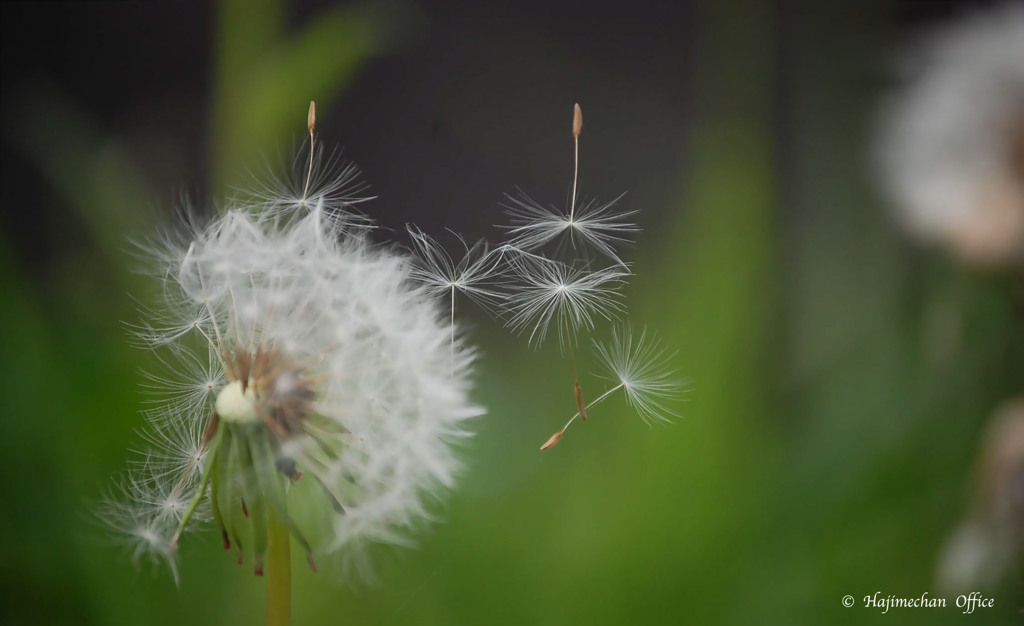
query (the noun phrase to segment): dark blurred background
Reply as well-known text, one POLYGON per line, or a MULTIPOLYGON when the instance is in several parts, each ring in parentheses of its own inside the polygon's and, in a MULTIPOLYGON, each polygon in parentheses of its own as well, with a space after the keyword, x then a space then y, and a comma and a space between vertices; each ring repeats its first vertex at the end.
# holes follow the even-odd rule
POLYGON ((549 3, 404 2, 352 3, 223 0, 215 2, 2 2, 2 144, 0 418, 0 533, 0 621, 10 624, 253 624, 262 620, 263 584, 218 550, 214 536, 182 547, 182 586, 110 543, 90 512, 139 439, 143 352, 129 347, 123 327, 155 290, 136 270, 128 242, 167 222, 182 195, 211 205, 270 163, 287 162, 304 137, 307 102, 317 100, 319 137, 358 165, 377 199, 366 210, 394 234, 411 220, 429 232, 498 238, 503 194, 522 186, 534 197, 560 205, 572 176, 571 110, 576 101, 584 109, 580 180, 583 196, 609 199, 627 190, 624 207, 640 210, 629 316, 680 350, 676 365, 692 382, 677 424, 647 429, 622 403, 610 404, 543 455, 536 448, 573 413, 564 396, 565 366, 552 345, 536 352, 480 314, 466 317, 485 355, 477 395, 490 409, 464 453, 466 476, 416 550, 375 550, 378 582, 354 588, 296 568, 295 624, 867 624, 1022 623, 1024 587, 1021 571, 1008 570, 980 589, 996 606, 962 618, 958 608, 872 610, 860 602, 866 594, 957 597, 936 587, 936 568, 948 537, 970 510, 984 429, 997 408, 1024 391, 1024 291, 1019 274, 977 271, 907 241, 872 186, 870 156, 879 99, 893 87, 893 58, 919 32, 985 3, 900 1, 549 3))

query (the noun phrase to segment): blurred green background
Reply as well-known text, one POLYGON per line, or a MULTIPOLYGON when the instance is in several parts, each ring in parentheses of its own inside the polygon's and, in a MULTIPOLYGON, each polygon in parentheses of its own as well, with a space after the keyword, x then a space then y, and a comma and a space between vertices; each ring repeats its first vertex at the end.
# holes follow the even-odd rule
POLYGON ((980 435, 997 405, 1024 391, 1024 300, 1019 277, 972 272, 904 240, 871 185, 868 156, 879 96, 886 92, 891 54, 919 28, 957 13, 960 5, 907 2, 720 2, 599 4, 349 3, 226 0, 218 3, 3 3, 3 205, 0 238, 2 348, 0 352, 0 509, 0 621, 6 624, 258 624, 263 620, 263 583, 220 551, 212 534, 182 546, 182 586, 110 544, 90 512, 139 439, 140 375, 150 357, 128 345, 123 323, 136 321, 155 288, 137 273, 127 242, 169 222, 178 194, 214 199, 302 141, 307 103, 317 99, 320 138, 360 165, 378 200, 367 210, 395 233, 406 222, 496 239, 502 194, 520 184, 537 197, 561 201, 571 174, 570 107, 583 104, 582 193, 607 199, 627 189, 626 207, 642 211, 629 304, 632 322, 656 329, 679 353, 676 364, 692 382, 677 424, 647 429, 620 401, 604 406, 544 455, 536 449, 574 411, 565 394, 566 364, 552 347, 535 352, 482 316, 467 316, 484 354, 477 395, 490 409, 462 454, 468 471, 417 550, 374 550, 378 582, 351 588, 295 565, 294 624, 1021 624, 1024 586, 1018 571, 985 591, 996 607, 965 617, 957 610, 843 608, 843 595, 940 596, 933 579, 941 545, 968 509, 980 435))

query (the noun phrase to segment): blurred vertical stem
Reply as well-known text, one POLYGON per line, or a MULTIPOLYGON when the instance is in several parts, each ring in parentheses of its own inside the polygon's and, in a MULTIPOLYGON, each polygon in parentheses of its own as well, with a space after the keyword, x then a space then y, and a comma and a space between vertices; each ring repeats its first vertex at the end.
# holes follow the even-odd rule
MULTIPOLYGON (((138 230, 152 219, 150 204, 152 193, 132 156, 122 146, 106 137, 95 119, 55 85, 42 83, 22 89, 10 97, 8 109, 3 120, 4 136, 36 167, 47 183, 60 192, 93 243, 90 252, 104 257, 114 269, 121 265, 124 252, 124 233, 138 230)), ((123 273, 118 276, 126 281, 132 278, 123 273)))
POLYGON ((315 100, 325 112, 370 57, 386 49, 381 39, 400 37, 401 23, 409 16, 397 9, 386 11, 373 4, 340 5, 331 7, 307 19, 301 30, 285 32, 286 4, 281 0, 221 0, 216 15, 217 41, 212 157, 212 183, 215 190, 240 181, 230 174, 252 166, 268 155, 268 150, 282 139, 303 130, 309 101, 315 100))
POLYGON ((775 178, 775 140, 776 17, 772 4, 749 0, 703 0, 697 6, 696 86, 695 116, 690 145, 690 161, 694 164, 686 183, 686 213, 673 232, 675 244, 663 281, 682 280, 674 314, 698 391, 692 400, 700 406, 700 422, 709 424, 708 434, 723 435, 726 458, 741 452, 733 435, 755 435, 749 428, 763 422, 770 403, 767 394, 772 385, 765 375, 779 321, 775 209, 779 190, 775 178))
MULTIPOLYGON (((250 96, 250 83, 261 62, 278 44, 285 19, 285 3, 281 0, 221 0, 216 9, 216 72, 214 84, 214 172, 213 181, 218 189, 223 185, 225 169, 239 166, 234 161, 239 147, 237 137, 246 133, 245 122, 248 118, 240 113, 247 107, 257 106, 256 102, 245 102, 250 96)), ((290 537, 287 529, 274 511, 273 506, 268 506, 267 626, 289 626, 291 611, 290 537)))
POLYGON ((288 529, 276 513, 273 506, 268 506, 268 546, 267 579, 267 626, 289 626, 291 613, 291 574, 290 535, 288 529))
POLYGON ((255 106, 253 102, 246 103, 251 91, 249 84, 262 61, 278 44, 285 19, 285 3, 281 0, 221 0, 217 5, 215 19, 216 34, 213 121, 213 177, 211 181, 219 190, 224 182, 224 169, 240 166, 232 161, 238 153, 237 136, 253 129, 239 128, 245 106, 255 106))
MULTIPOLYGON (((770 427, 776 407, 773 376, 781 374, 772 363, 779 326, 776 212, 778 188, 775 176, 776 5, 752 0, 701 0, 695 4, 695 78, 691 92, 695 94, 687 161, 693 164, 684 182, 684 212, 671 228, 656 264, 663 269, 641 293, 674 295, 657 302, 661 326, 683 354, 694 389, 686 408, 685 443, 666 443, 665 457, 685 456, 685 472, 700 478, 685 498, 710 505, 669 532, 683 532, 692 537, 686 560, 694 564, 685 583, 731 590, 747 577, 750 555, 759 553, 765 540, 753 519, 762 519, 771 505, 771 465, 775 460, 770 427), (720 553, 722 545, 736 546, 727 556, 720 553)), ((750 623, 764 619, 743 612, 753 610, 741 603, 727 606, 698 606, 689 617, 693 623, 750 623)))

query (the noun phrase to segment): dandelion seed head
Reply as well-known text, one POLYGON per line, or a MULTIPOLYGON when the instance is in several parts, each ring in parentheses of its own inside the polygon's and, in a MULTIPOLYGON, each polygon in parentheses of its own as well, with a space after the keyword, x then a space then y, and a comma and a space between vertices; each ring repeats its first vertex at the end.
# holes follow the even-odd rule
POLYGON ((217 397, 215 406, 217 413, 221 419, 240 423, 255 422, 259 419, 256 408, 257 402, 256 394, 251 386, 243 390, 241 381, 235 380, 228 384, 217 397))
POLYGON ((309 554, 335 555, 372 542, 406 542, 410 530, 431 517, 427 499, 454 483, 458 467, 451 443, 468 435, 463 423, 483 411, 468 400, 473 350, 451 337, 449 324, 428 288, 415 279, 413 258, 397 249, 374 245, 347 210, 348 203, 331 196, 348 183, 344 169, 339 180, 316 181, 308 187, 317 201, 295 202, 285 189, 250 200, 233 199, 206 227, 190 226, 187 237, 161 237, 153 244, 164 303, 134 333, 156 356, 158 372, 147 376, 147 386, 156 391, 144 436, 152 449, 144 450, 100 515, 132 540, 133 551, 171 564, 179 535, 214 520, 226 544, 253 559, 255 572, 262 572, 266 541, 259 538, 268 508, 273 507, 309 554), (301 480, 317 485, 303 491, 327 521, 328 532, 315 536, 289 517, 284 485, 301 480), (242 549, 238 529, 241 523, 253 524, 254 543, 242 549))

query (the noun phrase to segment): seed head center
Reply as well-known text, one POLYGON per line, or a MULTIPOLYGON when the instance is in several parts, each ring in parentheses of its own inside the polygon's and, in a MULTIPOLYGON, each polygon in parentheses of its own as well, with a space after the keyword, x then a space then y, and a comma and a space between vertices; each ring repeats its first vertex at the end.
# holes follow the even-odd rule
POLYGON ((236 380, 229 383, 219 394, 216 400, 215 407, 220 418, 228 422, 243 423, 249 423, 257 420, 258 416, 255 409, 255 393, 250 385, 243 391, 241 381, 236 380))

